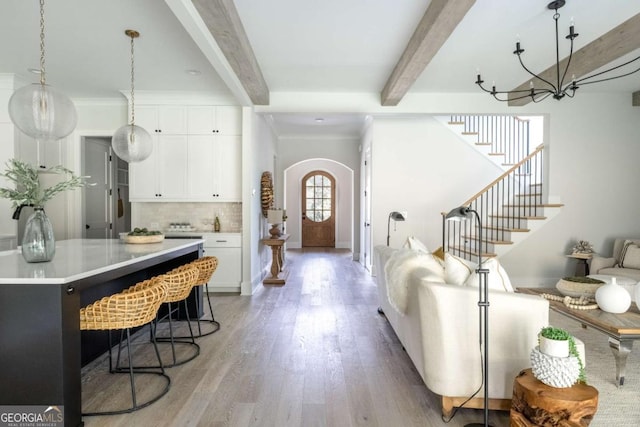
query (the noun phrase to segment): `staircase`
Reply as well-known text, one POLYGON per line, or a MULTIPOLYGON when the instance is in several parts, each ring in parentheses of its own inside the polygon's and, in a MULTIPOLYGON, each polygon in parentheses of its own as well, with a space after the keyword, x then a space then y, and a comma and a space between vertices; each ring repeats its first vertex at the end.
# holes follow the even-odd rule
POLYGON ((454 127, 461 127, 462 137, 472 137, 480 147, 489 147, 488 157, 493 160, 500 157, 499 165, 506 171, 475 195, 460 205, 468 207, 477 213, 483 228, 479 228, 476 219, 461 222, 447 221, 443 212, 443 250, 466 259, 477 261, 477 255, 480 251, 483 258, 502 256, 542 226, 560 211, 562 204, 548 203, 544 190, 544 145, 539 145, 529 154, 529 126, 517 122, 526 122, 516 118, 509 124, 506 115, 493 119, 489 116, 454 116, 450 121, 454 127), (517 160, 518 154, 525 153, 522 158, 517 160), (467 125, 463 120, 470 120, 471 124, 467 125), (486 129, 493 128, 493 135, 486 129))

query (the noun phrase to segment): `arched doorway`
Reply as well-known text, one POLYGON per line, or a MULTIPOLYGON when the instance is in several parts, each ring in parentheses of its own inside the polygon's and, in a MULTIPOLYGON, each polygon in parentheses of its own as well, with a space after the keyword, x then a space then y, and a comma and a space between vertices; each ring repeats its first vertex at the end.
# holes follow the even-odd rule
POLYGON ((328 173, 320 170, 316 170, 306 174, 302 180, 301 190, 302 232, 302 247, 335 247, 335 179, 328 173))

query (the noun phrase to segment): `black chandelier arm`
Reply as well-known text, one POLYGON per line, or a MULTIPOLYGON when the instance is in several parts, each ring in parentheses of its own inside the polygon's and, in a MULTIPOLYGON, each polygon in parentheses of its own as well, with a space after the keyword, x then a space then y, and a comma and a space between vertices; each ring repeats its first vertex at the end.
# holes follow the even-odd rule
POLYGON ((531 71, 526 67, 521 58, 519 54, 518 56, 519 62, 522 67, 533 77, 544 82, 554 89, 552 92, 556 93, 559 89, 555 85, 531 71))
POLYGON ((624 63, 614 67, 595 74, 590 75, 579 79, 575 80, 575 84, 580 83, 584 85, 607 81, 612 80, 630 75, 640 71, 640 66, 634 70, 627 73, 611 77, 590 81, 586 81, 588 80, 607 73, 616 70, 634 62, 640 60, 640 56, 635 58, 624 63))
MULTIPOLYGON (((571 38, 570 41, 570 52, 568 57, 566 66, 561 80, 559 80, 558 85, 558 89, 560 90, 564 85, 565 78, 567 74, 568 70, 570 66, 573 54, 573 38, 571 38)), ((575 84, 574 79, 572 79, 572 85, 575 84)), ((559 63, 558 61, 558 65, 559 67, 559 63)))

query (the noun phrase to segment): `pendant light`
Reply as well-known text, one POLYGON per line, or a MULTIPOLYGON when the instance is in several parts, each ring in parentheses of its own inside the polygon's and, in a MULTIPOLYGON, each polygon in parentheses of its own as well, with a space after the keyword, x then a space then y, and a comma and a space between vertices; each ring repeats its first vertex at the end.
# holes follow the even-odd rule
POLYGON ((153 143, 150 134, 143 128, 135 125, 134 81, 134 39, 140 36, 138 31, 127 29, 125 33, 131 40, 131 118, 130 123, 117 129, 112 138, 112 147, 117 156, 123 160, 130 163, 143 161, 151 155, 153 143))
POLYGON ((77 115, 73 102, 65 95, 46 84, 45 61, 45 39, 44 0, 40 0, 40 82, 25 86, 15 91, 9 100, 8 109, 11 120, 18 129, 27 135, 41 141, 52 140, 57 140, 65 137, 73 131, 77 122, 77 115))

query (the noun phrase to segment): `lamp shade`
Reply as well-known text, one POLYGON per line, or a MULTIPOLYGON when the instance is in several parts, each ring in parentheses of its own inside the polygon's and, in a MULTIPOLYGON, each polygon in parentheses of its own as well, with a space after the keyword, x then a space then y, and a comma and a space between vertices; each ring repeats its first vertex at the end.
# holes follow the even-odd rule
POLYGON ((15 91, 9 101, 8 108, 10 117, 15 126, 21 131, 37 140, 56 140, 66 137, 75 129, 77 122, 77 115, 75 107, 70 98, 50 86, 40 83, 35 83, 23 87, 15 91))
POLYGON ((272 224, 279 224, 283 223, 283 210, 275 210, 271 209, 267 211, 267 223, 272 224))
POLYGON ((468 207, 462 206, 451 210, 446 216, 445 219, 449 221, 463 221, 468 219, 472 212, 468 207))
POLYGON ((112 138, 112 148, 118 157, 127 162, 139 162, 148 158, 151 154, 153 146, 153 142, 151 136, 144 128, 132 124, 128 124, 117 129, 112 138))

